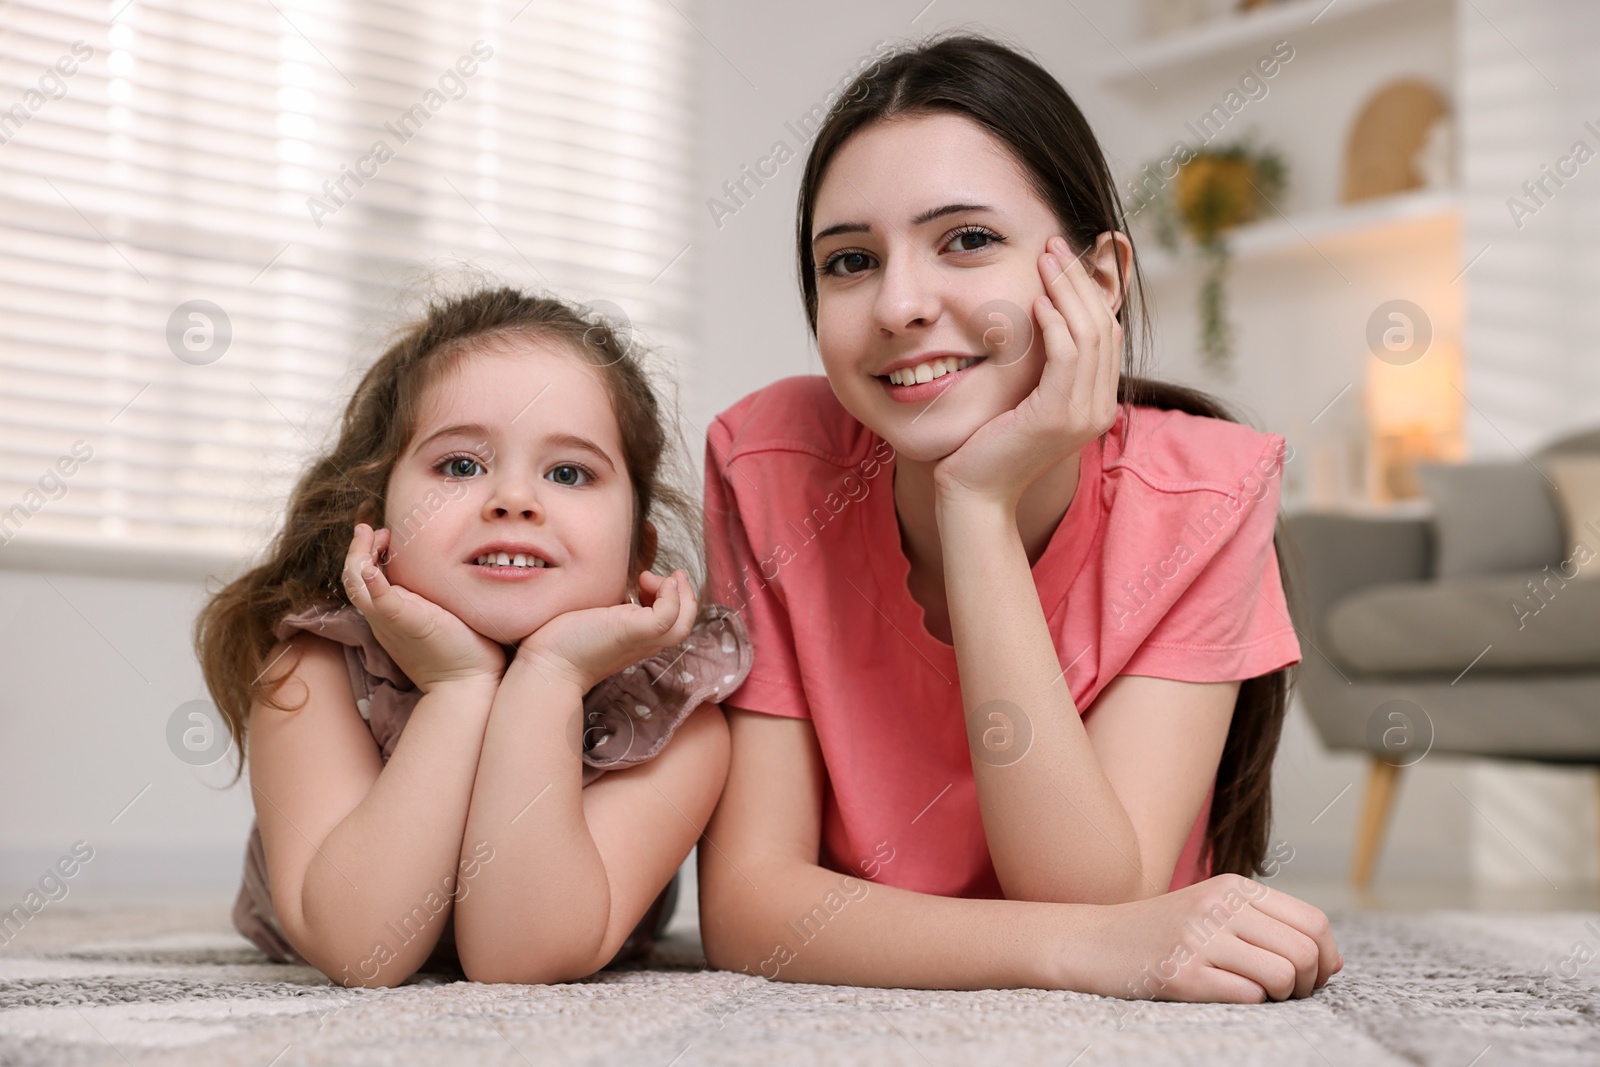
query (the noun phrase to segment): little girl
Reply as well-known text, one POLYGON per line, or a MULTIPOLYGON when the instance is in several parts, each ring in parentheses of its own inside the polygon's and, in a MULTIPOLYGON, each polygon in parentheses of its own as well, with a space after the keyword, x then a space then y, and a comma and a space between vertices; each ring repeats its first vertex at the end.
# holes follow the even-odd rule
POLYGON ((1121 373, 1137 268, 1109 168, 1086 121, 1059 83, 1033 61, 994 41, 959 35, 898 51, 857 77, 816 132, 801 182, 797 232, 800 288, 826 376, 782 380, 738 402, 708 427, 705 506, 712 587, 744 614, 756 650, 753 674, 727 701, 732 749, 730 779, 700 852, 703 938, 712 964, 788 980, 932 988, 1043 986, 1130 997, 1247 1002, 1309 995, 1342 965, 1324 913, 1247 876, 1266 872, 1271 770, 1293 665, 1301 658, 1273 543, 1283 438, 1241 426, 1206 395, 1121 373))
POLYGON ((199 616, 195 637, 207 684, 248 762, 256 815, 233 921, 275 961, 306 961, 343 985, 393 986, 420 969, 456 964, 469 980, 539 983, 573 980, 646 951, 673 909, 676 873, 707 822, 727 772, 727 732, 715 700, 744 681, 751 657, 743 622, 719 606, 700 611, 685 568, 663 577, 651 570, 674 530, 693 552, 698 524, 687 496, 667 481, 674 431, 639 362, 608 326, 558 301, 497 288, 436 304, 370 367, 345 410, 337 444, 302 476, 266 561, 218 592, 199 616))

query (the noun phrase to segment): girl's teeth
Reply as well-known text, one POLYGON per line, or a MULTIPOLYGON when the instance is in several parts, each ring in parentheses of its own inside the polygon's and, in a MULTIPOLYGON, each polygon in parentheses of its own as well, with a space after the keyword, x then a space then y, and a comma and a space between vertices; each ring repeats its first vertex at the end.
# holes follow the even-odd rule
POLYGON ((891 372, 888 376, 893 384, 904 386, 923 383, 934 380, 947 374, 963 370, 978 361, 975 357, 945 357, 911 367, 901 369, 891 372))
POLYGON ((529 568, 542 569, 548 567, 547 563, 538 557, 532 555, 522 554, 511 555, 503 553, 489 553, 479 556, 476 561, 477 565, 484 566, 510 566, 524 569, 529 568))

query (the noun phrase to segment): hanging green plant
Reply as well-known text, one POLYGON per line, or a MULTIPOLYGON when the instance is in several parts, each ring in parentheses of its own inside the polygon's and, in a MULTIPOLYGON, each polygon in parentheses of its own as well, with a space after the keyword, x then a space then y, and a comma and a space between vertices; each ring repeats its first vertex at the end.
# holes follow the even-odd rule
POLYGON ((1163 246, 1175 252, 1181 249, 1185 233, 1205 265, 1199 296, 1200 346, 1204 366, 1219 377, 1229 369, 1234 341, 1227 314, 1226 277, 1232 259, 1227 232, 1272 210, 1271 204, 1279 199, 1286 185, 1286 165, 1276 150, 1257 148, 1247 139, 1235 145, 1203 148, 1179 167, 1175 178, 1155 199, 1155 236, 1163 246))

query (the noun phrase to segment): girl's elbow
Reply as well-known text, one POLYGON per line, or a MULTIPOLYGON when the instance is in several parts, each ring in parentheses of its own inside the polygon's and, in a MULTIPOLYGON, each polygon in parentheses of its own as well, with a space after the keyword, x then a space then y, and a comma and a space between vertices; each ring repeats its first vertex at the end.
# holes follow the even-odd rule
POLYGON ((457 938, 457 953, 462 972, 468 980, 488 984, 547 985, 578 981, 597 973, 609 958, 602 959, 597 944, 558 943, 539 945, 520 944, 502 933, 490 943, 484 944, 469 938, 457 938))

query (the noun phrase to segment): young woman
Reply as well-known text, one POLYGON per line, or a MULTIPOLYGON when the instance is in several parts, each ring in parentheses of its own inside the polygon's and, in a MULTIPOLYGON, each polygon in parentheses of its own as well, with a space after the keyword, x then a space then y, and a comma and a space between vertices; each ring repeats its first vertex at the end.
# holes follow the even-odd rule
POLYGON ((742 609, 756 652, 749 680, 726 699, 733 749, 729 782, 700 851, 703 935, 712 964, 791 980, 937 988, 1045 986, 1124 996, 1248 1002, 1308 995, 1343 964, 1321 910, 1249 879, 1267 851, 1271 766, 1298 649, 1273 540, 1284 439, 1237 424, 1208 396, 1121 373, 1138 272, 1109 169, 1085 120, 1061 86, 1034 62, 989 39, 955 36, 891 55, 855 81, 817 134, 801 184, 797 237, 802 294, 827 377, 787 379, 751 395, 720 416, 708 431, 706 517, 713 595, 742 609))

